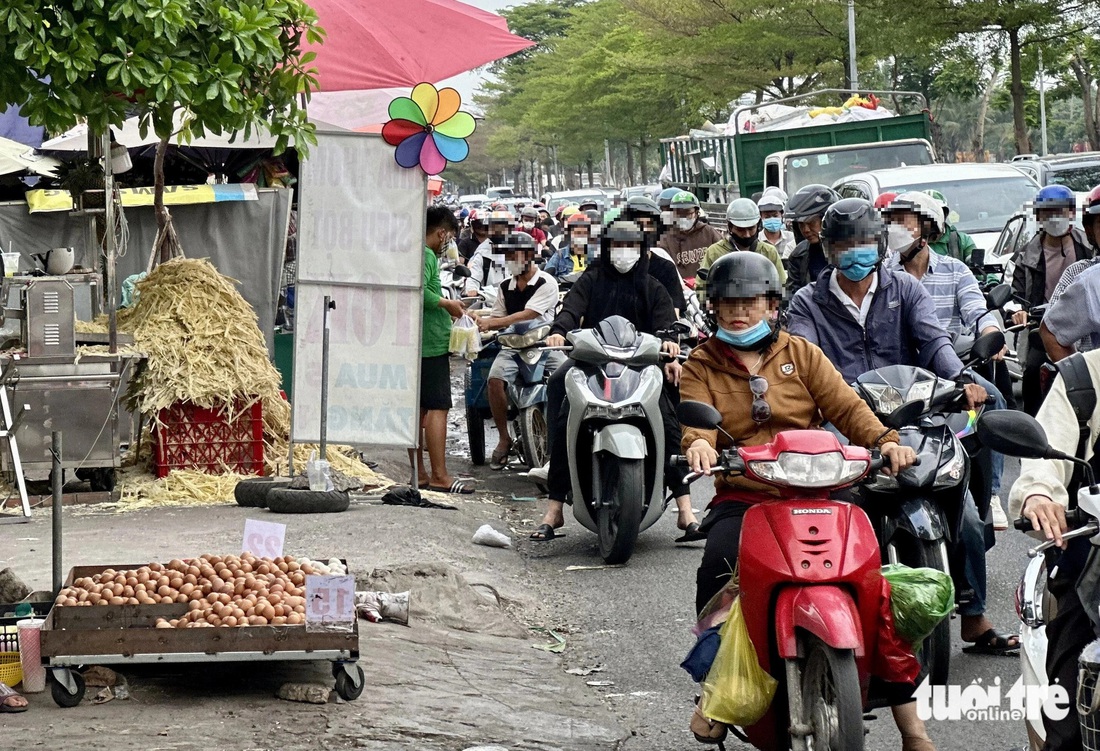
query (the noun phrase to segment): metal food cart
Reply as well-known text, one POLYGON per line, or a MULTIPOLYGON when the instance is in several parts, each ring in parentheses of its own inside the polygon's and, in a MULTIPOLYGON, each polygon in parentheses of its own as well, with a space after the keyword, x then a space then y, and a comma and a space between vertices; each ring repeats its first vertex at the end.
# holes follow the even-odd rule
MULTIPOLYGON (((246 626, 203 628, 154 628, 158 618, 175 619, 188 612, 188 602, 152 605, 53 606, 41 631, 41 657, 50 677, 52 697, 60 707, 73 707, 80 703, 86 691, 84 679, 74 668, 84 665, 174 664, 226 662, 331 661, 337 695, 349 701, 360 697, 365 684, 365 673, 359 664, 359 633, 357 619, 344 630, 310 630, 306 625, 246 626)), ((117 570, 140 568, 140 564, 73 567, 68 576, 66 586, 83 577, 91 577, 109 568, 117 570)))

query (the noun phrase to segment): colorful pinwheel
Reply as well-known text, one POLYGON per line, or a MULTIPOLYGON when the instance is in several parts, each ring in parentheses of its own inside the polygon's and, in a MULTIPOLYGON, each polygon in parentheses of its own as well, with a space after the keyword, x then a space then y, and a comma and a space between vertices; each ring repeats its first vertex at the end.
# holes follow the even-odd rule
POLYGON ((458 162, 466 159, 470 150, 465 140, 475 129, 475 120, 468 112, 460 112, 461 97, 453 87, 437 90, 431 83, 421 83, 414 88, 410 97, 399 97, 391 102, 388 109, 391 119, 383 126, 382 135, 388 144, 396 146, 395 160, 401 167, 409 169, 419 165, 427 175, 436 175, 443 171, 449 162, 458 162))

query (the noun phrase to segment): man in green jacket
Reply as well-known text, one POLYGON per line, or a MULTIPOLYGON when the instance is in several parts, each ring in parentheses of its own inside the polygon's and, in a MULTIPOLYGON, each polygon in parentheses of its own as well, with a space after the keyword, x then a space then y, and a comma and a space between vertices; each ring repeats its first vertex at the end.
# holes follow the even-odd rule
POLYGON ((969 266, 973 255, 977 245, 968 234, 957 229, 950 221, 951 212, 944 196, 940 191, 933 189, 923 191, 939 202, 944 213, 946 230, 935 243, 929 243, 930 249, 939 255, 952 257, 962 261, 969 266))
POLYGON ((422 437, 417 451, 410 450, 411 458, 415 453, 420 488, 443 492, 469 494, 474 492, 471 486, 450 476, 446 467, 446 437, 448 412, 452 406, 449 355, 452 320, 463 315, 464 309, 461 301, 442 298, 439 257, 458 232, 458 224, 452 212, 446 206, 434 206, 427 209, 424 260, 424 306, 422 319, 420 405, 422 437), (425 445, 430 463, 430 474, 424 460, 425 445))
MULTIPOLYGON (((700 269, 708 269, 722 256, 735 251, 752 251, 764 256, 775 265, 781 285, 786 285, 787 275, 780 254, 774 246, 759 239, 761 218, 759 208, 755 202, 747 198, 740 198, 733 201, 726 210, 728 236, 708 248, 700 264, 700 269)), ((701 300, 705 300, 706 284, 702 274, 696 277, 695 290, 701 300)))

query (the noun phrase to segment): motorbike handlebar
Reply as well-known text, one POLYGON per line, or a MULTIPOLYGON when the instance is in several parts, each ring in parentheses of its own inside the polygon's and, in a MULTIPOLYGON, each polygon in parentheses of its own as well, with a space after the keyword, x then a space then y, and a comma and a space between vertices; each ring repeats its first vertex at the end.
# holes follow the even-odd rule
MULTIPOLYGON (((1081 527, 1087 524, 1090 518, 1089 515, 1084 512, 1079 508, 1066 510, 1066 515, 1067 527, 1070 529, 1081 527)), ((1024 532, 1036 531, 1030 519, 1026 517, 1021 517, 1016 519, 1013 523, 1014 529, 1024 532)))

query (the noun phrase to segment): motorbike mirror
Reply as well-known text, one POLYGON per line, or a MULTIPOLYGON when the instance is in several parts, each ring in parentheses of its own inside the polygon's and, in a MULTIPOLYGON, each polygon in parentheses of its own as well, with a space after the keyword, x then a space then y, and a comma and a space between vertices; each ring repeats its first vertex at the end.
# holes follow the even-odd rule
POLYGON ((1013 296, 1011 285, 1005 284, 999 284, 992 288, 986 295, 987 305, 990 310, 999 310, 1012 300, 1013 296))
POLYGON ((1004 348, 1005 344, 1005 340, 1003 332, 999 331, 992 331, 977 338, 971 348, 971 362, 982 362, 990 359, 1004 348))
POLYGON ((1044 428, 1035 418, 1025 413, 1011 410, 996 410, 985 412, 977 421, 977 434, 982 445, 1000 453, 1021 458, 1048 459, 1062 457, 1061 452, 1054 451, 1050 446, 1044 428))
POLYGON ((682 401, 677 408, 677 417, 682 424, 689 427, 706 430, 715 430, 720 426, 722 418, 721 413, 712 405, 700 402, 690 401, 682 401))
POLYGON ((463 265, 456 265, 452 270, 452 277, 467 278, 471 277, 471 273, 468 267, 463 265))
POLYGON ((709 269, 705 268, 699 268, 696 272, 695 278, 706 283, 709 273, 709 269))
POLYGON ((898 429, 915 423, 925 410, 925 404, 923 400, 915 400, 906 403, 891 412, 886 418, 885 422, 887 427, 898 429))

